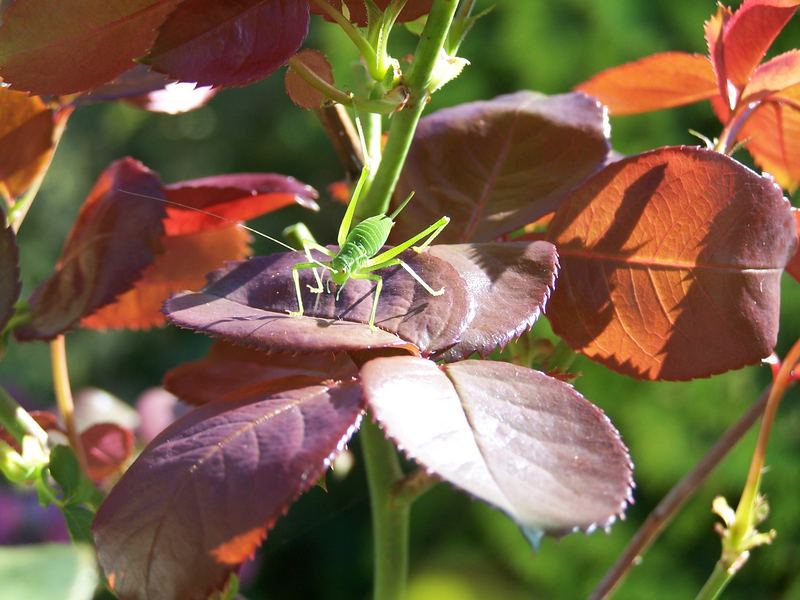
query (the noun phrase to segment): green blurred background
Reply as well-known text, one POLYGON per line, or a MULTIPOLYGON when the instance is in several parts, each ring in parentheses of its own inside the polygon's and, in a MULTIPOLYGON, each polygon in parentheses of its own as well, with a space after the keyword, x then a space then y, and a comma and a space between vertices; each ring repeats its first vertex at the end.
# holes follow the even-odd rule
MULTIPOLYGON (((506 517, 442 484, 422 498, 413 509, 410 600, 581 598, 589 593, 659 499, 695 463, 726 428, 753 402, 768 381, 768 369, 755 367, 705 380, 682 384, 637 382, 580 359, 577 388, 607 412, 629 445, 636 468, 636 503, 609 534, 573 535, 558 541, 547 539, 535 554, 506 517)), ((282 92, 280 74, 249 88, 224 90, 205 108, 180 116, 153 115, 119 104, 88 106, 75 113, 44 187, 20 233, 25 293, 49 274, 67 232, 95 178, 111 160, 131 154, 160 173, 167 182, 226 172, 271 171, 293 175, 321 189, 323 210, 318 216, 294 208, 257 220, 253 226, 272 233, 303 218, 322 239, 331 236, 343 209, 325 196, 326 185, 342 177, 341 167, 314 116, 294 107, 282 92)), ((713 0, 495 0, 496 9, 478 24, 461 51, 473 66, 436 96, 432 109, 524 89, 560 94, 603 68, 665 50, 705 51, 701 24, 714 10, 713 0)), ((271 534, 259 554, 261 567, 246 594, 251 598, 368 598, 371 590, 371 546, 368 499, 356 440, 351 446, 357 465, 343 481, 331 480, 328 493, 316 488, 301 498, 271 534)), ((695 596, 719 556, 719 538, 712 530, 711 499, 719 493, 735 503, 744 480, 754 439, 752 433, 701 489, 618 591, 615 598, 686 598, 695 596)), ((774 545, 757 551, 729 589, 727 598, 800 598, 800 516, 797 494, 800 477, 800 412, 795 391, 787 397, 774 432, 764 484, 772 510, 767 526, 779 531, 774 545)), ((209 342, 200 336, 168 328, 150 333, 77 331, 67 337, 73 387, 98 386, 130 402, 178 363, 204 355, 209 342)), ((693 128, 713 138, 721 130, 707 103, 680 109, 612 120, 612 142, 619 152, 632 153, 663 145, 698 143, 686 130, 693 128)), ((53 401, 46 344, 14 345, 0 366, 0 382, 34 404, 50 405, 53 401)), ((325 49, 342 81, 352 74, 353 51, 335 27, 315 19, 307 46, 325 49)), ((800 335, 800 286, 786 279, 779 353, 800 335)), ((777 42, 776 51, 800 46, 796 20, 777 42)), ((401 33, 396 55, 410 51, 413 38, 401 33)), ((273 250, 256 241, 257 252, 273 250)))

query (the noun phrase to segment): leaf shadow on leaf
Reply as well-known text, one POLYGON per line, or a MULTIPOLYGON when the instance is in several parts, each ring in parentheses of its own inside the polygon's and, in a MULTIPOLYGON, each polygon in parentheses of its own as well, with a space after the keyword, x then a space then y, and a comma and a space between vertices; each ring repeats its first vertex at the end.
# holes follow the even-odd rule
MULTIPOLYGON (((589 278, 594 282, 590 287, 591 295, 582 293, 578 302, 582 309, 595 315, 591 321, 582 320, 583 332, 572 332, 571 341, 577 347, 585 347, 604 331, 613 318, 615 310, 612 299, 613 289, 605 269, 596 269, 597 265, 589 263, 581 258, 575 259, 571 257, 567 248, 574 248, 581 252, 618 255, 622 261, 627 256, 635 255, 639 248, 635 247, 625 251, 622 248, 637 226, 646 207, 655 192, 664 180, 667 164, 663 163, 650 169, 625 190, 622 200, 609 228, 590 250, 585 251, 585 241, 576 237, 562 244, 555 242, 561 256, 562 273, 552 302, 558 303, 560 295, 566 293, 574 297, 577 293, 572 289, 569 274, 570 266, 579 274, 579 268, 587 271, 582 278, 589 278)), ((581 206, 576 207, 571 211, 575 219, 587 209, 595 197, 587 197, 581 206)), ((622 167, 613 165, 609 168, 617 170, 622 167)), ((563 228, 569 227, 568 222, 563 228)))
POLYGON ((786 247, 785 241, 776 236, 769 239, 769 247, 748 257, 747 263, 761 262, 763 266, 747 267, 742 256, 731 256, 730 267, 702 268, 720 264, 720 243, 727 238, 735 239, 734 247, 743 253, 758 244, 747 244, 741 223, 747 223, 747 229, 763 227, 765 219, 771 217, 778 223, 777 215, 747 215, 741 202, 733 200, 714 217, 699 245, 703 248, 696 261, 698 268, 685 273, 680 281, 685 291, 671 313, 678 316, 671 323, 671 333, 656 354, 661 363, 657 378, 682 380, 712 375, 756 363, 771 353, 777 340, 781 269, 766 267, 774 248, 786 247), (703 361, 699 371, 693 350, 699 339, 703 340, 703 361), (710 319, 709 308, 717 317, 710 319))

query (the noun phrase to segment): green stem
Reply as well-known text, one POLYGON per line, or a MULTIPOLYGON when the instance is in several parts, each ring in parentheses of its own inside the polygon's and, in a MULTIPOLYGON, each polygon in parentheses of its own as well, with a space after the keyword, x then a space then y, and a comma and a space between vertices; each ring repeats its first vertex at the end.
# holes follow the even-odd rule
POLYGON ((46 447, 47 441, 47 434, 28 412, 23 408, 0 386, 0 425, 20 444, 24 436, 29 435, 34 437, 41 443, 42 447, 46 447))
POLYGON ((733 573, 726 569, 722 562, 718 560, 712 573, 696 597, 696 600, 713 600, 719 597, 722 592, 733 577, 733 573))
POLYGON ((315 72, 311 69, 295 54, 287 63, 290 68, 308 84, 327 98, 346 106, 351 106, 353 103, 352 95, 339 89, 323 79, 315 72))
POLYGON ((385 438, 381 430, 371 421, 371 416, 367 415, 364 419, 360 434, 369 488, 372 515, 374 550, 374 571, 373 600, 402 600, 405 596, 408 565, 409 507, 405 504, 399 505, 393 501, 394 486, 404 477, 394 445, 385 438))
POLYGON ((388 141, 383 151, 383 157, 366 197, 359 204, 357 214, 359 219, 387 212, 393 194, 420 118, 427 104, 430 94, 428 89, 431 76, 449 31, 459 0, 435 0, 415 53, 414 62, 405 82, 409 92, 408 102, 403 110, 393 116, 388 141))
POLYGON ((321 10, 342 28, 344 32, 351 40, 358 49, 361 54, 368 65, 374 65, 376 62, 376 55, 374 49, 361 33, 344 15, 325 0, 311 0, 315 6, 321 10))
POLYGON ((59 411, 63 419, 68 439, 80 465, 83 473, 87 472, 86 458, 75 423, 74 412, 74 404, 69 377, 64 335, 59 335, 50 342, 51 356, 51 363, 54 391, 59 411))

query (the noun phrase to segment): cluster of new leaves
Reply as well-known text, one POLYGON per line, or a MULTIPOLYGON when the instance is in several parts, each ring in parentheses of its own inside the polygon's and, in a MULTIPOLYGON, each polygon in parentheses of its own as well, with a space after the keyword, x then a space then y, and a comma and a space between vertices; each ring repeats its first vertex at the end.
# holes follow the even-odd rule
POLYGON ((733 137, 745 144, 759 166, 773 175, 784 188, 794 191, 800 183, 800 88, 800 50, 794 49, 761 63, 772 43, 796 12, 800 0, 745 0, 735 13, 721 4, 704 26, 709 56, 679 52, 665 52, 603 71, 577 88, 602 100, 614 115, 632 114, 683 105, 701 100, 710 100, 717 115, 725 126, 734 124, 733 137))

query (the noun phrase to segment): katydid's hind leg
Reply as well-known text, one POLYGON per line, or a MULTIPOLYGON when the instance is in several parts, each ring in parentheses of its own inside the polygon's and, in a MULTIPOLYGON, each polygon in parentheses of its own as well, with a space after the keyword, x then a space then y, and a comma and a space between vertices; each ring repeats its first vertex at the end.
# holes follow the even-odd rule
MULTIPOLYGON (((422 245, 412 247, 412 249, 418 253, 423 252, 443 230, 450 222, 450 217, 443 217, 431 226, 434 230, 428 238, 424 241, 422 245)), ((409 268, 405 265, 403 267, 411 272, 409 268)))
POLYGON ((299 277, 299 271, 306 269, 314 269, 319 264, 316 262, 306 262, 293 265, 292 270, 292 278, 295 286, 296 296, 299 310, 295 311, 286 310, 290 317, 296 317, 303 316, 304 312, 304 308, 302 299, 302 295, 299 277))
POLYGON ((444 294, 445 288, 443 287, 438 290, 435 290, 421 278, 421 276, 414 271, 407 263, 397 258, 399 265, 414 278, 427 292, 433 296, 439 296, 444 294))
POLYGON ((370 330, 373 331, 377 328, 374 325, 379 298, 383 287, 383 280, 381 276, 368 273, 353 273, 350 278, 356 280, 360 279, 374 281, 376 284, 373 303, 370 316, 369 323, 370 330))

